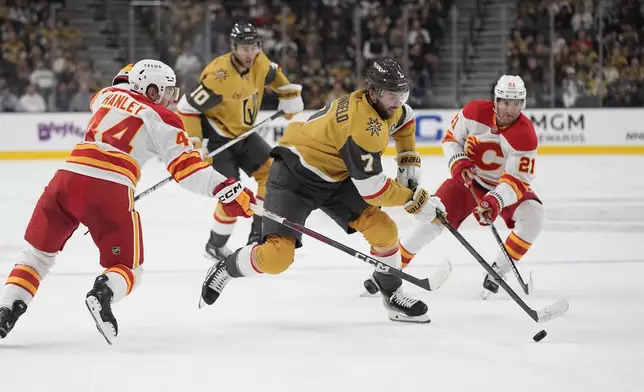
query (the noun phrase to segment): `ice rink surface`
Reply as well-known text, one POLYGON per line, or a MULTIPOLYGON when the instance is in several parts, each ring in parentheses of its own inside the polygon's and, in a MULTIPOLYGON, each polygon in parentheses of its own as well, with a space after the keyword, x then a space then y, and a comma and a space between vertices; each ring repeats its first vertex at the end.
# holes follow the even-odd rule
MULTIPOLYGON (((197 310, 200 287, 209 264, 203 256, 214 204, 171 183, 138 202, 145 239, 145 274, 140 288, 113 308, 121 330, 115 346, 108 346, 98 332, 84 305, 84 296, 101 270, 91 238, 78 229, 58 258, 54 272, 43 281, 37 296, 10 336, 0 342, 0 391, 212 391, 345 391, 349 392, 548 391, 644 391, 644 180, 641 157, 574 157, 542 156, 536 163, 537 178, 533 187, 549 211, 546 228, 519 266, 523 273, 534 272, 535 290, 526 300, 535 309, 565 297, 572 305, 565 316, 544 324, 535 323, 505 294, 487 302, 478 298, 484 271, 448 232, 421 252, 406 271, 419 277, 429 276, 445 256, 453 262, 453 275, 439 291, 429 293, 407 284, 407 290, 427 302, 432 324, 414 325, 390 322, 379 298, 359 298, 369 266, 308 237, 293 266, 283 275, 233 280, 215 306, 197 310), (545 328, 549 334, 541 343, 534 343, 531 336, 545 328)), ((0 279, 4 280, 11 270, 35 201, 61 161, 43 162, 0 162, 0 279)), ((491 262, 498 249, 490 232, 469 218, 461 229, 468 240, 491 262)), ((366 252, 366 242, 359 234, 348 236, 318 211, 306 222, 310 227, 366 252)), ((443 157, 426 157, 423 162, 423 185, 432 192, 447 174, 443 157)), ((167 176, 157 161, 145 166, 139 191, 167 176)), ((245 243, 250 221, 240 222, 230 242, 233 248, 245 243)), ((387 209, 398 223, 402 234, 413 221, 401 209, 387 209)), ((394 176, 395 166, 392 157, 385 157, 385 169, 394 176)), ((496 224, 504 238, 508 231, 500 219, 496 224)), ((513 275, 507 279, 518 290, 513 275)))

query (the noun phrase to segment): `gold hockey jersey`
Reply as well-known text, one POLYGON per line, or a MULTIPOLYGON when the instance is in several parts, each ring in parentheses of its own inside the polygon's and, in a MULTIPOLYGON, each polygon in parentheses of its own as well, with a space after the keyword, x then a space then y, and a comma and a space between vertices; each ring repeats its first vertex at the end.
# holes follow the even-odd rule
POLYGON ((301 164, 326 182, 340 182, 350 177, 359 192, 368 203, 378 206, 401 206, 412 198, 412 191, 390 179, 383 172, 381 159, 391 136, 395 141, 398 152, 411 151, 415 150, 415 120, 413 110, 407 105, 402 105, 389 120, 383 120, 367 100, 365 90, 359 90, 333 101, 315 113, 305 122, 294 122, 289 125, 280 141, 280 146, 275 149, 275 154, 280 154, 280 149, 286 149, 298 156, 301 164))
POLYGON ((243 74, 239 73, 232 63, 232 52, 216 58, 206 66, 201 75, 199 85, 192 91, 183 95, 178 105, 178 112, 190 137, 209 138, 208 132, 214 132, 225 138, 234 138, 244 133, 252 127, 259 112, 263 96, 264 87, 268 85, 273 90, 290 83, 278 65, 270 61, 264 52, 260 52, 250 70, 243 74), (210 129, 206 130, 202 128, 202 124, 207 121, 210 129))

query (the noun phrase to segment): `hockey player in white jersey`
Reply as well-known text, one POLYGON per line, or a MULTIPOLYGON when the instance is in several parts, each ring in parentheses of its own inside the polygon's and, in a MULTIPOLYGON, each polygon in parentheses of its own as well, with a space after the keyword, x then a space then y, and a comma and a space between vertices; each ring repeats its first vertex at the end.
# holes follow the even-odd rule
MULTIPOLYGON (((494 101, 471 101, 452 120, 442 144, 452 177, 445 180, 436 193, 445 206, 448 220, 456 229, 472 213, 482 226, 501 216, 512 231, 505 241, 505 247, 515 263, 524 256, 541 231, 545 217, 544 206, 530 187, 535 175, 538 139, 532 123, 521 111, 526 107, 526 88, 520 76, 503 75, 498 81, 494 90, 494 101)), ((415 254, 440 234, 443 228, 442 223, 419 223, 400 238, 400 245, 403 267, 409 264, 415 254)), ((492 267, 502 278, 512 267, 506 260, 503 252, 499 252, 492 267)), ((483 298, 498 291, 499 285, 487 274, 483 283, 483 298)), ((364 286, 370 287, 368 280, 364 286)))
POLYGON ((0 300, 0 338, 6 337, 34 297, 41 282, 52 269, 57 254, 81 223, 87 227, 100 253, 100 265, 106 269, 95 280, 93 287, 86 296, 86 304, 99 330, 110 345, 118 333, 117 322, 111 310, 111 304, 122 299, 133 291, 140 282, 144 258, 140 218, 134 207, 134 190, 140 177, 140 168, 153 156, 161 157, 170 173, 181 186, 192 192, 219 199, 229 216, 251 217, 250 203, 256 202, 253 194, 236 180, 226 178, 212 168, 193 147, 179 117, 166 107, 179 97, 174 71, 164 63, 154 60, 141 60, 128 70, 129 75, 117 75, 112 86, 99 91, 92 99, 90 106, 93 115, 88 125, 85 140, 76 145, 62 168, 57 171, 37 203, 25 234, 28 245, 22 252, 6 283, 4 295, 0 300), (124 88, 124 76, 129 78, 129 88, 124 88))

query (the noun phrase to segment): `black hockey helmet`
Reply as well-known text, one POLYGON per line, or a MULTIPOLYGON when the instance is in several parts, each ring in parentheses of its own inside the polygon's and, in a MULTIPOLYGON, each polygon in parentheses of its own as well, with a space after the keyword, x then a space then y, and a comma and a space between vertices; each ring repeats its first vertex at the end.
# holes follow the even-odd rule
POLYGON ((261 45, 261 41, 260 36, 256 28, 250 23, 236 23, 233 28, 230 35, 233 45, 241 45, 256 44, 261 45))
POLYGON ((409 80, 405 75, 400 65, 394 60, 386 57, 385 59, 375 60, 367 70, 365 77, 365 86, 367 90, 374 89, 377 97, 381 96, 382 92, 386 91, 408 93, 410 89, 410 84, 409 80))

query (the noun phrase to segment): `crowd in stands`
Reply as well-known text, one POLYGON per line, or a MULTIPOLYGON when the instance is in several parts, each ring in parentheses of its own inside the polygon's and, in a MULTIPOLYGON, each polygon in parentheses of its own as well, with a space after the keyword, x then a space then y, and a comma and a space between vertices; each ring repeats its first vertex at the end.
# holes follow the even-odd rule
POLYGON ((553 72, 550 65, 551 47, 554 55, 555 106, 560 107, 595 107, 600 105, 608 107, 625 107, 644 106, 644 52, 641 47, 644 42, 644 3, 640 0, 620 0, 608 1, 586 0, 518 0, 517 5, 518 13, 515 25, 508 43, 508 72, 522 75, 528 86, 529 106, 550 107, 551 92, 550 80, 553 72), (552 43, 549 38, 550 20, 549 12, 553 12, 555 37, 552 43), (599 35, 600 18, 604 31, 599 35))
POLYGON ((85 99, 90 90, 100 84, 96 80, 89 61, 78 55, 83 52, 83 37, 79 30, 71 26, 64 12, 56 12, 55 18, 50 14, 53 3, 60 3, 60 7, 64 7, 64 1, 30 0, 0 0, 0 112, 87 111, 85 99))
MULTIPOLYGON (((202 68, 212 59, 230 50, 229 33, 235 21, 250 21, 259 29, 265 51, 272 60, 280 64, 291 81, 303 84, 306 109, 314 109, 364 84, 360 77, 368 64, 375 59, 387 56, 396 59, 408 69, 412 82, 410 105, 426 108, 431 87, 435 81, 440 47, 444 40, 451 0, 172 0, 162 30, 172 38, 162 42, 162 58, 175 68, 184 92, 195 86, 202 68), (209 14, 213 21, 206 35, 206 18, 209 14), (405 29, 404 8, 409 18, 405 29), (209 35, 211 46, 205 48, 209 35)), ((518 0, 517 18, 508 41, 507 54, 507 73, 522 75, 528 86, 529 107, 550 107, 552 94, 558 107, 610 106, 644 106, 644 3, 640 0, 518 0), (554 13, 554 41, 549 37, 550 12, 554 13), (551 53, 554 53, 554 69, 550 69, 551 53), (553 95, 550 81, 554 75, 553 95)), ((94 72, 91 61, 84 56, 85 45, 81 31, 71 25, 64 9, 64 0, 0 0, 0 112, 85 111, 91 94, 107 82, 94 72), (61 7, 52 18, 51 3, 60 3, 61 7)), ((124 46, 116 33, 113 21, 100 17, 106 13, 95 7, 95 20, 100 23, 108 47, 114 48, 114 59, 120 63, 126 63, 124 46)), ((267 91, 263 108, 275 107, 277 97, 267 91)), ((90 7, 107 3, 99 1, 89 1, 90 7)))
MULTIPOLYGON (((438 48, 444 36, 444 27, 451 0, 342 0, 302 0, 282 1, 260 0, 213 0, 206 3, 196 0, 173 1, 172 24, 175 40, 171 45, 171 51, 176 61, 174 66, 185 88, 191 86, 206 60, 204 50, 204 16, 210 11, 213 16, 212 32, 212 58, 230 51, 229 33, 234 22, 248 20, 258 28, 263 39, 263 49, 271 59, 281 65, 289 79, 304 86, 303 94, 306 108, 320 108, 327 102, 361 85, 363 81, 356 78, 358 65, 362 65, 362 72, 375 59, 388 56, 407 64, 414 88, 409 101, 415 106, 425 106, 438 61, 438 48), (409 23, 406 37, 403 25, 403 7, 408 7, 409 23), (356 9, 360 22, 360 35, 356 34, 356 9), (407 45, 408 59, 404 59, 404 45, 407 45)), ((268 92, 264 101, 264 107, 274 107, 276 97, 268 92)))

